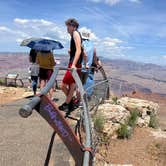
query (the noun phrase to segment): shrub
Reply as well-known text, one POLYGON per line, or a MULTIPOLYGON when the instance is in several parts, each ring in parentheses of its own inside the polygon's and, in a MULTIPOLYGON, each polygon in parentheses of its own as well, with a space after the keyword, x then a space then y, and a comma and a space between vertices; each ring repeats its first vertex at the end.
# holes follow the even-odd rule
POLYGON ((159 127, 159 123, 156 115, 155 114, 151 114, 150 117, 149 127, 155 128, 155 129, 159 127))
POLYGON ((94 119, 94 128, 97 130, 95 131, 101 132, 103 130, 105 122, 104 116, 100 114, 99 114, 95 116, 94 119))
POLYGON ((138 118, 139 112, 136 108, 135 110, 132 110, 129 118, 127 124, 132 127, 136 127, 135 126, 138 118))
POLYGON ((118 104, 118 100, 117 102, 118 98, 118 96, 117 98, 116 96, 112 98, 113 104, 118 104))
POLYGON ((117 130, 118 138, 124 139, 125 138, 129 138, 131 136, 133 128, 136 126, 137 119, 138 119, 139 112, 136 108, 135 110, 131 111, 130 117, 128 119, 126 123, 127 124, 122 124, 120 128, 117 130))
POLYGON ((5 78, 0 78, 0 85, 4 85, 5 83, 5 78))
POLYGON ((131 136, 132 128, 130 127, 126 124, 122 124, 120 128, 117 130, 118 138, 124 139, 125 138, 129 138, 131 136))
POLYGON ((156 143, 155 146, 158 150, 159 149, 163 146, 159 143, 156 143))

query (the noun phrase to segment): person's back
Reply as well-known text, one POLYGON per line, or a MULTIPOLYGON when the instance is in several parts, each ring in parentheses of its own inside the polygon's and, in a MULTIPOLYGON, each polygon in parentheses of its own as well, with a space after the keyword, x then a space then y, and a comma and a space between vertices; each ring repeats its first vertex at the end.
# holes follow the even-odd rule
POLYGON ((29 55, 29 60, 30 62, 35 63, 36 61, 37 51, 33 49, 31 49, 29 55))
MULTIPOLYGON (((78 33, 81 41, 81 36, 79 32, 76 30, 75 30, 71 36, 70 47, 70 53, 69 51, 70 56, 69 63, 72 64, 75 58, 76 50, 76 45, 74 37, 74 33, 78 33)), ((83 57, 82 54, 82 49, 79 56, 79 57, 77 61, 76 65, 80 67, 80 66, 82 62, 83 57)))
POLYGON ((39 72, 39 65, 36 63, 32 63, 30 67, 31 75, 32 76, 38 76, 39 72))
MULTIPOLYGON (((85 54, 86 58, 86 67, 90 67, 92 65, 94 53, 94 45, 92 41, 88 40, 83 40, 83 41, 82 45, 84 49, 86 56, 85 54)), ((83 63, 85 63, 84 61, 83 63)))
POLYGON ((53 68, 55 65, 55 63, 53 55, 51 52, 38 52, 37 55, 37 63, 39 64, 40 68, 49 69, 53 69, 53 68))
MULTIPOLYGON (((67 29, 67 30, 71 37, 70 44, 70 52, 69 50, 70 57, 69 61, 68 68, 76 69, 78 74, 79 76, 81 72, 79 69, 80 68, 81 68, 82 61, 82 57, 81 36, 79 32, 77 30, 79 26, 79 24, 77 20, 73 18, 71 18, 65 21, 65 22, 67 29)), ((67 70, 64 76, 61 84, 61 88, 64 93, 66 96, 65 102, 61 105, 60 104, 59 109, 68 113, 72 110, 73 110, 73 96, 76 86, 75 80, 74 79, 70 71, 71 70, 67 70)))
POLYGON ((39 67, 39 66, 36 62, 37 51, 33 49, 31 49, 29 56, 29 61, 31 62, 29 73, 31 77, 32 82, 32 86, 34 93, 35 96, 36 94, 38 81, 39 67))
POLYGON ((90 41, 90 32, 86 31, 88 30, 84 30, 80 32, 82 33, 81 34, 83 41, 82 45, 84 50, 84 62, 83 62, 85 70, 84 68, 82 71, 82 77, 81 77, 83 85, 85 90, 87 90, 88 97, 89 96, 91 96, 93 92, 93 88, 89 88, 94 84, 94 72, 92 72, 92 66, 94 58, 94 57, 96 54, 96 50, 92 41, 90 41))
MULTIPOLYGON (((38 51, 37 58, 37 62, 39 65, 39 71, 40 87, 41 89, 45 86, 49 79, 50 79, 53 72, 53 69, 56 63, 55 62, 53 54, 51 51, 40 51, 39 53, 38 51)), ((50 97, 51 99, 53 95, 53 88, 51 88, 49 93, 50 97)))

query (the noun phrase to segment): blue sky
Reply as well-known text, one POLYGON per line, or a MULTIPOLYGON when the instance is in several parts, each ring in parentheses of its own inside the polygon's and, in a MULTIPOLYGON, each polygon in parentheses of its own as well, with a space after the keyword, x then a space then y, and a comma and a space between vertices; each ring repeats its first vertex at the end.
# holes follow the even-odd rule
POLYGON ((29 51, 29 49, 25 47, 20 47, 19 45, 22 40, 31 37, 45 37, 55 39, 61 41, 65 47, 63 50, 57 50, 53 53, 66 53, 69 46, 69 35, 67 34, 64 22, 67 18, 74 17, 80 22, 80 29, 87 29, 92 33, 91 38, 94 42, 99 56, 102 56, 117 59, 127 59, 141 62, 158 64, 162 65, 166 65, 166 2, 163 0, 69 0, 46 0, 48 1, 40 0, 37 1, 33 0, 28 0, 24 1, 20 0, 0 0, 0 52, 12 51, 11 52, 29 51))

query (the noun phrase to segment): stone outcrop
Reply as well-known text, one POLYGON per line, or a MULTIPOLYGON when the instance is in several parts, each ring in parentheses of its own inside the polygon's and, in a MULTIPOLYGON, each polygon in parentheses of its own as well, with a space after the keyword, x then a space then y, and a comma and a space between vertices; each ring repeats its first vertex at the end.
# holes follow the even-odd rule
POLYGON ((137 125, 140 127, 148 127, 150 120, 150 115, 156 115, 159 109, 159 105, 158 104, 151 101, 143 100, 134 98, 124 97, 122 98, 120 98, 117 102, 117 103, 125 108, 130 111, 136 110, 139 111, 139 116, 137 121, 137 125))
POLYGON ((156 115, 159 109, 159 105, 156 103, 150 101, 132 98, 126 97, 125 97, 118 99, 116 102, 118 104, 112 104, 115 103, 112 99, 105 101, 105 103, 99 106, 98 109, 97 113, 101 114, 103 117, 105 121, 104 126, 102 132, 107 136, 115 136, 116 131, 121 127, 121 124, 125 124, 127 121, 130 115, 131 111, 137 110, 138 112, 139 110, 139 116, 137 120, 137 125, 140 127, 148 127, 150 120, 150 118, 151 114, 156 115))
POLYGON ((121 124, 125 124, 125 123, 127 119, 130 115, 130 112, 123 107, 119 105, 115 105, 108 103, 104 103, 106 104, 103 104, 98 107, 98 111, 103 117, 105 121, 103 131, 104 134, 108 136, 113 136, 118 129, 119 127, 120 129, 121 124))
POLYGON ((144 100, 140 99, 125 97, 119 99, 118 98, 117 103, 125 108, 130 111, 135 110, 133 109, 137 109, 142 115, 142 116, 146 116, 146 114, 150 115, 152 113, 156 114, 159 109, 159 105, 158 104, 151 101, 144 100))

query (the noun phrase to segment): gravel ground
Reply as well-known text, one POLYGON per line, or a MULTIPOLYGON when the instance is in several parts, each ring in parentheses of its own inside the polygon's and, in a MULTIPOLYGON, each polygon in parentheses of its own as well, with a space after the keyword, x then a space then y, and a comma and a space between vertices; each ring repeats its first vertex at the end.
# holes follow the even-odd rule
MULTIPOLYGON (((0 110, 0 165, 5 166, 39 166, 44 165, 45 160, 50 140, 53 130, 41 116, 35 111, 33 113, 29 118, 25 119, 20 117, 18 113, 19 108, 23 105, 27 103, 31 99, 25 98, 14 101, 20 94, 24 92, 22 91, 18 93, 16 89, 12 89, 12 93, 8 92, 3 96, 5 94, 0 92, 1 97, 0 110), (11 96, 15 96, 14 98, 11 96)), ((131 139, 127 140, 122 140, 114 139, 110 141, 109 145, 105 146, 106 145, 100 146, 99 153, 102 157, 101 158, 108 163, 115 164, 131 164, 134 166, 166 166, 166 133, 158 133, 154 130, 142 128, 143 129, 137 128, 134 132, 131 139)), ((53 151, 50 162, 50 166, 70 166, 74 165, 73 161, 68 151, 60 139, 56 136, 52 151, 53 151)), ((64 97, 60 91, 55 91, 55 98, 57 95, 60 99, 58 103, 63 103, 64 97)), ((30 95, 27 91, 23 96, 30 95)))
MULTIPOLYGON (((35 111, 34 111, 32 115, 26 119, 20 117, 18 113, 19 108, 30 100, 25 98, 24 99, 18 100, 13 102, 0 105, 0 139, 0 165, 5 166, 39 166, 44 165, 45 160, 48 148, 53 130, 41 116, 35 111)), ((55 138, 54 145, 52 151, 53 151, 50 162, 50 165, 64 166, 73 165, 72 159, 68 151, 64 145, 61 141, 57 135, 55 138)), ((61 100, 58 102, 62 102, 62 98, 61 100)), ((55 92, 58 93, 60 92, 55 92)))
POLYGON ((121 140, 123 139, 111 139, 108 145, 102 145, 99 149, 99 157, 107 163, 115 164, 115 166, 124 164, 132 166, 165 166, 166 164, 166 132, 164 132, 162 136, 160 133, 162 131, 157 131, 152 129, 146 128, 136 128, 131 138, 129 139, 121 140), (155 132, 157 136, 153 136, 155 132))

